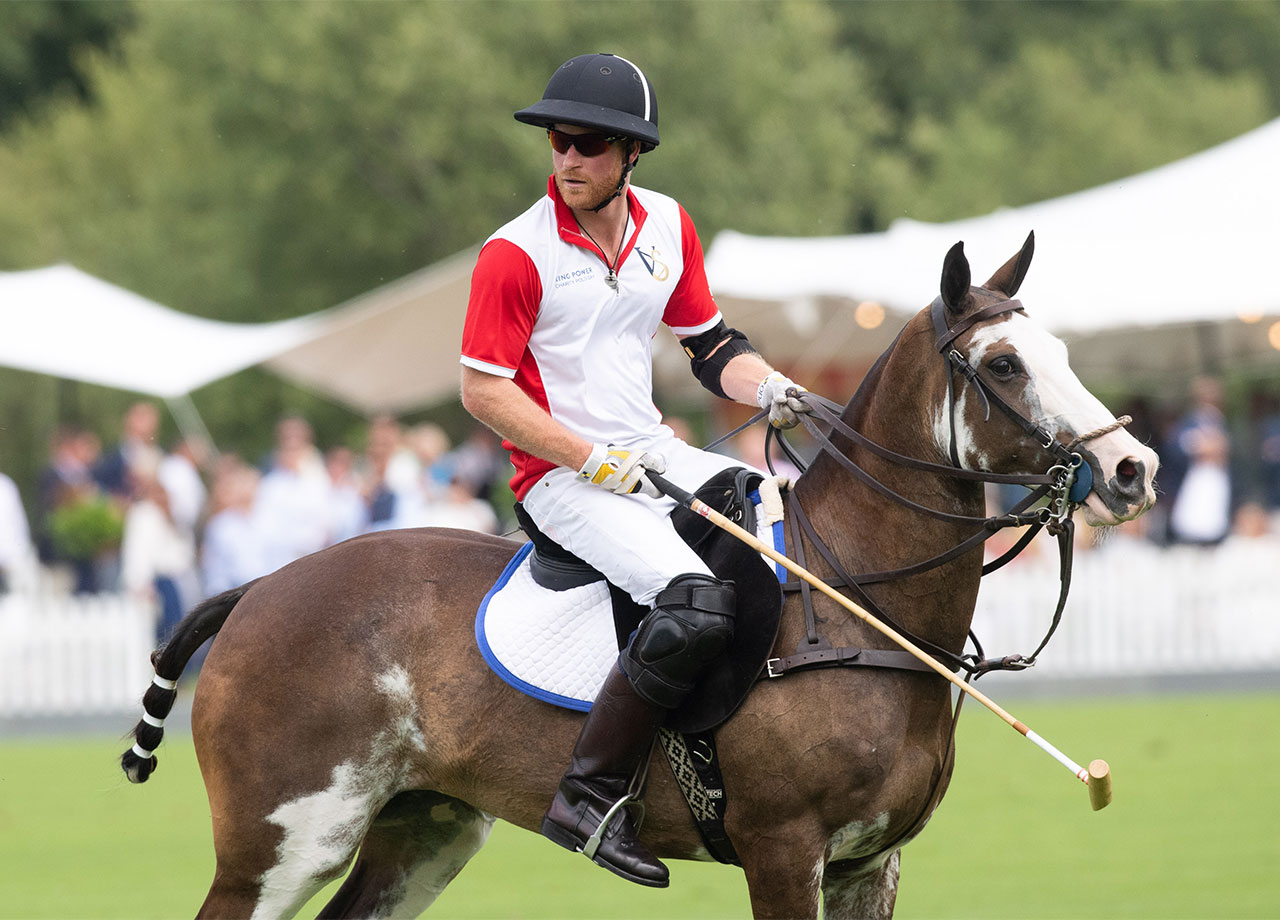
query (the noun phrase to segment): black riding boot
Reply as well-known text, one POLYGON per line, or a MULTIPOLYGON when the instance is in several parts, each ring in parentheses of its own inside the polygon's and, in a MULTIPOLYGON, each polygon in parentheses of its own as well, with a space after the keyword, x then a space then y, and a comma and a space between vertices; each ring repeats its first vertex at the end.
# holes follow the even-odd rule
POLYGON ((632 779, 651 750, 654 736, 666 713, 638 696, 625 675, 615 667, 606 678, 576 742, 570 766, 541 825, 541 834, 567 849, 583 852, 597 864, 632 882, 653 887, 666 887, 669 882, 668 869, 636 838, 637 830, 623 802, 628 799, 632 779))

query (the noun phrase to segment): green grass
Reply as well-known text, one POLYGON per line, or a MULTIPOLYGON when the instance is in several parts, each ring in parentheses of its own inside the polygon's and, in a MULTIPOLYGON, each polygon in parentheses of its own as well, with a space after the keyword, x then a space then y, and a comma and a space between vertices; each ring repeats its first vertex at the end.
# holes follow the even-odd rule
MULTIPOLYGON (((1080 762, 1103 756, 1112 764, 1116 801, 1101 813, 1090 811, 1086 790, 1069 773, 990 714, 970 702, 961 723, 958 767, 950 792, 924 833, 904 850, 898 918, 1263 918, 1280 916, 1280 839, 1273 824, 1280 813, 1280 786, 1274 766, 1280 759, 1280 695, 1252 694, 1019 704, 1009 708, 1034 729, 1080 762)), ((130 786, 115 766, 121 740, 10 740, 0 744, 0 918, 159 918, 192 916, 201 902, 213 869, 208 810, 189 738, 171 735, 161 749, 161 769, 145 787, 130 786)), ((487 845, 427 915, 446 918, 726 918, 750 916, 745 884, 737 869, 673 861, 671 889, 661 892, 630 885, 523 830, 500 824, 487 845)), ((314 917, 325 894, 302 913, 314 917)))

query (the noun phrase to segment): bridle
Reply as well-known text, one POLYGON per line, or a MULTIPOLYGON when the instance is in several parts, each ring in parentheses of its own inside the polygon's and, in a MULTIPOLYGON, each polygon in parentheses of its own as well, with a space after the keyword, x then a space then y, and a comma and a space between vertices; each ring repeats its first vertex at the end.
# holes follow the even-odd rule
MULTIPOLYGON (((1092 487, 1092 470, 1076 448, 1082 443, 1120 428, 1130 420, 1126 416, 1063 445, 1052 434, 1008 404, 954 345, 955 339, 980 323, 1024 308, 1018 300, 1003 300, 971 312, 952 327, 947 327, 941 297, 929 307, 936 336, 935 346, 948 362, 947 389, 950 465, 909 457, 875 443, 844 423, 840 415, 845 407, 805 390, 793 393, 812 409, 799 418, 820 449, 860 482, 914 512, 947 522, 975 524, 975 534, 930 559, 899 569, 850 575, 816 532, 793 492, 787 508, 792 550, 803 557, 802 533, 836 573, 831 585, 855 593, 863 606, 956 670, 965 670, 972 680, 991 670, 1022 670, 1033 666, 1059 625, 1069 589, 1074 537, 1073 512, 1092 487), (983 576, 1002 567, 1023 551, 1043 528, 1058 537, 1061 588, 1052 621, 1043 639, 1029 656, 1016 655, 987 659, 975 634, 969 631, 975 654, 957 655, 911 633, 892 620, 866 593, 864 586, 904 578, 937 568, 973 550, 1007 527, 1029 528, 1007 552, 982 567, 983 576), (963 468, 959 461, 955 432, 956 375, 971 385, 981 399, 986 419, 993 404, 1052 457, 1054 463, 1042 474, 1003 474, 963 468), (976 517, 937 510, 914 502, 880 482, 835 446, 831 438, 837 435, 896 465, 929 474, 984 483, 1022 485, 1030 492, 1007 511, 991 517, 976 517)), ((771 678, 801 668, 841 666, 855 663, 849 649, 834 649, 818 635, 807 582, 787 582, 783 591, 800 591, 805 611, 806 633, 795 656, 770 661, 767 672, 771 678)), ((769 442, 773 437, 791 462, 801 469, 806 465, 778 430, 770 427, 766 436, 766 460, 773 473, 769 442)), ((895 341, 866 376, 873 380, 896 345, 895 341)), ((891 661, 907 662, 891 651, 883 666, 896 667, 891 661)))

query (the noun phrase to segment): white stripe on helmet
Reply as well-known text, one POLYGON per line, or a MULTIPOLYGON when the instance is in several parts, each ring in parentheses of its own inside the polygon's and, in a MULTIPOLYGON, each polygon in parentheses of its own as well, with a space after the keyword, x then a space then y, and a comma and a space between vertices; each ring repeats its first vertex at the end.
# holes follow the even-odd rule
POLYGON ((638 66, 632 62, 620 56, 615 55, 620 60, 626 63, 634 69, 639 77, 644 93, 644 112, 643 117, 645 121, 651 121, 651 92, 649 84, 645 76, 638 66))

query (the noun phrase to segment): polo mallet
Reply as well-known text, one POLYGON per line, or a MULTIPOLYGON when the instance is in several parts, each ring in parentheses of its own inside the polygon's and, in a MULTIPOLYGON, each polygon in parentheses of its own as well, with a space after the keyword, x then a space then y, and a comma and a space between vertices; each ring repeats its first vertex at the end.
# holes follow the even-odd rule
POLYGON ((932 656, 848 598, 778 551, 689 493, 650 470, 646 470, 645 475, 657 488, 677 502, 776 562, 833 600, 884 635, 964 692, 968 694, 1068 769, 1088 787, 1090 803, 1094 811, 1104 808, 1112 799, 1112 786, 1109 766, 1105 760, 1093 760, 1087 769, 1080 766, 972 685, 952 673, 932 656))

